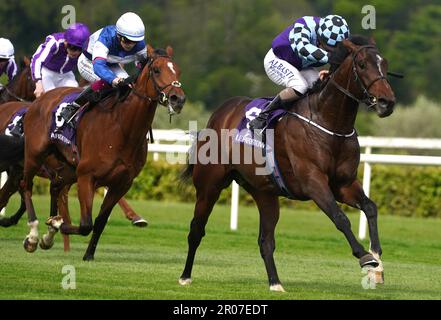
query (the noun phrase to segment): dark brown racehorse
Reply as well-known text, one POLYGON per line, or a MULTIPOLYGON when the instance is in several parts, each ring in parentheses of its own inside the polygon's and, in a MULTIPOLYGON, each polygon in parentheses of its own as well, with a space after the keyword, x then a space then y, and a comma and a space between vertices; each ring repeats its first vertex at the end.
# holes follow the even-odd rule
MULTIPOLYGON (((381 56, 373 41, 358 36, 343 42, 337 49, 334 56, 343 58, 338 62, 331 65, 331 74, 318 92, 309 95, 290 107, 291 114, 287 114, 275 125, 274 138, 276 159, 286 185, 295 200, 313 200, 333 222, 338 230, 343 233, 350 245, 354 256, 359 259, 360 266, 369 268, 372 275, 378 282, 382 281, 383 270, 380 258, 382 253, 377 228, 377 207, 365 194, 360 183, 357 179, 357 170, 360 159, 360 148, 354 128, 359 102, 367 102, 381 118, 392 114, 395 101, 394 94, 385 76, 387 72, 387 62, 381 56), (363 210, 368 219, 371 244, 370 253, 359 243, 351 230, 350 221, 338 205, 337 201, 363 210), (309 120, 322 127, 314 126, 309 120), (295 115, 303 116, 304 120, 295 115)), ((260 224, 258 242, 269 280, 270 291, 284 291, 278 276, 273 256, 275 248, 275 228, 279 218, 279 190, 273 183, 269 175, 256 175, 257 164, 221 164, 222 153, 226 154, 226 159, 232 159, 232 139, 221 148, 220 139, 222 129, 236 129, 244 115, 244 108, 252 99, 237 96, 225 102, 210 118, 207 127, 217 132, 218 139, 214 145, 219 147, 207 148, 207 144, 214 140, 210 134, 210 142, 201 139, 197 143, 195 151, 206 150, 218 152, 217 163, 200 164, 199 155, 196 164, 188 166, 183 176, 191 177, 197 192, 197 199, 188 237, 189 248, 185 268, 179 280, 179 284, 186 285, 191 284, 191 274, 196 251, 205 233, 205 227, 210 214, 222 190, 235 180, 255 199, 260 215, 260 224)), ((242 144, 241 153, 245 152, 242 144)))
POLYGON ((30 233, 26 238, 24 244, 26 251, 33 252, 38 242, 38 222, 32 202, 32 181, 47 156, 56 150, 76 168, 76 172, 81 213, 80 226, 74 226, 64 222, 58 217, 51 219, 50 223, 53 228, 59 228, 62 233, 88 235, 93 229, 93 234, 83 260, 93 260, 97 243, 115 204, 129 189, 134 179, 139 173, 146 161, 147 147, 146 135, 151 126, 158 102, 168 107, 169 111, 180 112, 185 102, 185 96, 179 81, 180 69, 172 59, 172 49, 168 46, 167 51, 148 48, 149 61, 144 66, 129 95, 124 101, 106 100, 97 104, 84 114, 77 128, 77 144, 80 157, 77 164, 71 149, 50 140, 48 135, 52 116, 51 110, 60 103, 63 97, 79 90, 70 88, 58 88, 46 93, 32 104, 24 119, 25 148, 24 177, 22 183, 26 207, 29 219, 30 233), (95 189, 101 186, 107 186, 108 190, 94 224, 92 222, 92 206, 95 189))
POLYGON ((4 87, 0 89, 0 104, 6 102, 10 101, 14 101, 29 102, 35 99, 34 91, 35 89, 35 85, 32 79, 31 71, 30 66, 30 61, 28 57, 24 57, 20 65, 20 70, 10 83, 9 83, 4 87))

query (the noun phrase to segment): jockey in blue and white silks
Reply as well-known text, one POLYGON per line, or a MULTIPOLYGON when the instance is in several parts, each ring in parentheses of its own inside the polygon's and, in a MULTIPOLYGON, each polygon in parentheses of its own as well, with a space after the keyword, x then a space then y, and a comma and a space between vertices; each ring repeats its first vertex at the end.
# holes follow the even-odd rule
POLYGON ((4 38, 0 38, 0 76, 6 74, 10 83, 17 73, 17 66, 14 57, 14 47, 10 40, 4 38))
MULTIPOLYGON (((72 121, 72 116, 80 107, 98 96, 94 92, 103 92, 112 87, 117 87, 117 85, 129 76, 121 65, 139 61, 147 57, 147 50, 145 40, 145 27, 143 22, 137 14, 129 12, 124 14, 120 17, 115 25, 107 26, 97 31, 90 36, 87 49, 83 51, 78 60, 78 69, 80 74, 83 78, 91 83, 68 107, 64 108, 61 114, 62 118, 68 123, 72 121)), ((59 122, 61 127, 63 122, 59 122)))
POLYGON ((97 31, 90 36, 88 47, 79 58, 78 65, 79 72, 83 78, 90 82, 94 82, 101 79, 110 85, 115 86, 122 80, 129 76, 121 66, 122 65, 138 61, 147 56, 146 44, 144 40, 145 28, 143 23, 140 17, 134 13, 128 12, 121 16, 115 25, 107 26, 97 31))
POLYGON ((329 55, 338 43, 349 37, 349 28, 344 18, 337 15, 329 15, 324 18, 309 16, 305 16, 298 19, 281 33, 274 38, 271 49, 269 50, 264 59, 264 68, 269 78, 278 85, 285 87, 275 98, 260 115, 250 122, 250 129, 261 129, 265 127, 267 117, 271 111, 280 108, 285 108, 290 104, 304 95, 313 86, 314 82, 326 74, 328 70, 323 70, 319 73, 315 68, 325 65, 329 62, 329 55))
POLYGON ((89 29, 85 24, 77 23, 71 26, 64 32, 52 34, 46 37, 45 42, 39 46, 31 60, 31 68, 33 80, 36 82, 36 88, 34 93, 37 98, 45 92, 61 86, 78 87, 73 71, 77 64, 78 58, 87 42, 90 35, 89 29))

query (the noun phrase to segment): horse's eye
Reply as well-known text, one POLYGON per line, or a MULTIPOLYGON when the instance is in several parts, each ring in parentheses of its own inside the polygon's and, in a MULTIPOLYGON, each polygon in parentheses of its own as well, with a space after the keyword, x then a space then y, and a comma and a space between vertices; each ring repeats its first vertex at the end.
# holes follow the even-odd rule
POLYGON ((153 69, 153 71, 155 74, 159 74, 160 73, 160 69, 156 67, 153 69))
POLYGON ((361 69, 365 69, 366 66, 364 62, 363 61, 359 61, 358 64, 361 69))

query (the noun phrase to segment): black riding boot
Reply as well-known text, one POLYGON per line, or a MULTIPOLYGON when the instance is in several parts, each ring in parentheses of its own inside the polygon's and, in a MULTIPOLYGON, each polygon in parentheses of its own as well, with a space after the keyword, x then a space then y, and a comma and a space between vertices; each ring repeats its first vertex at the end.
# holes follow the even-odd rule
POLYGON ((73 125, 74 127, 73 119, 72 119, 74 115, 79 109, 81 107, 86 103, 89 102, 94 102, 96 93, 91 87, 87 87, 89 88, 84 89, 76 99, 71 103, 64 107, 60 114, 61 116, 65 121, 65 123, 70 123, 72 127, 73 125))
POLYGON ((258 116, 249 123, 249 128, 252 130, 264 129, 267 124, 267 120, 269 115, 272 111, 283 107, 282 99, 281 99, 279 95, 277 95, 266 107, 258 116))

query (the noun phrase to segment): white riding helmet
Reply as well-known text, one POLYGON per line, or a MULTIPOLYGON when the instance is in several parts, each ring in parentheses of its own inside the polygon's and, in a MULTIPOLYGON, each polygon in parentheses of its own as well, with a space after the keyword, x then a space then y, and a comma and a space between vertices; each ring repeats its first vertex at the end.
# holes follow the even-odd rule
POLYGON ((0 38, 0 59, 8 59, 14 57, 14 48, 10 40, 4 38, 0 38))
POLYGON ((116 27, 117 33, 123 36, 132 41, 138 42, 144 40, 145 31, 145 27, 143 22, 140 17, 136 14, 132 12, 127 12, 120 17, 116 23, 116 27))

